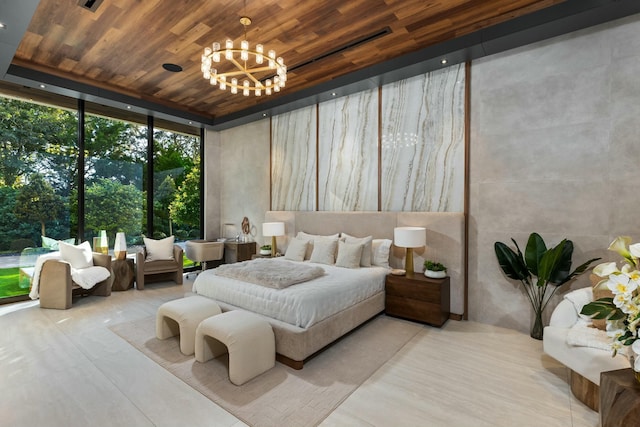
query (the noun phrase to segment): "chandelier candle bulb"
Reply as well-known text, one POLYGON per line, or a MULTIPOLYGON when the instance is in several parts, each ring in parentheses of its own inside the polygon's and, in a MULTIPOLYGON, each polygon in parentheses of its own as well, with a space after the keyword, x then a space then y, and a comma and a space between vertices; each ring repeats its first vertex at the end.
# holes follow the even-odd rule
POLYGON ((205 47, 201 59, 201 69, 204 78, 208 80, 212 86, 219 86, 221 90, 226 90, 227 83, 231 88, 231 93, 236 94, 240 88, 244 96, 249 96, 252 90, 256 96, 270 95, 274 92, 279 92, 285 85, 287 78, 287 68, 282 57, 278 57, 273 49, 269 50, 265 58, 265 47, 261 44, 256 44, 253 50, 247 38, 247 26, 251 24, 251 18, 244 16, 239 20, 245 31, 244 39, 239 42, 239 46, 235 48, 233 39, 226 39, 224 43, 224 49, 221 49, 221 43, 213 42, 210 47, 205 47), (212 63, 219 63, 225 60, 229 63, 216 70, 211 67, 212 63), (247 76, 240 87, 235 76, 247 76), (228 70, 227 66, 233 66, 236 70, 228 70), (266 78, 270 74, 276 74, 272 77, 266 78), (268 64, 262 64, 267 60, 268 64))

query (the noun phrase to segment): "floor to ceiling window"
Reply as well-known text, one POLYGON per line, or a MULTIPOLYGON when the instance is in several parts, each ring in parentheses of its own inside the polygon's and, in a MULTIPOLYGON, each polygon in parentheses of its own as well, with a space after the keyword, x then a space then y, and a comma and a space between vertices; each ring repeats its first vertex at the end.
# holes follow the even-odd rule
POLYGON ((0 256, 0 297, 11 297, 28 294, 31 275, 38 255, 51 249, 52 242, 59 240, 75 241, 75 230, 71 225, 76 219, 71 205, 72 194, 76 193, 77 161, 77 112, 0 96, 0 256))
MULTIPOLYGON (((144 235, 157 238, 174 235, 178 244, 202 236, 200 212, 200 156, 201 138, 199 129, 162 120, 157 125, 143 115, 68 98, 46 95, 41 97, 22 94, 22 89, 2 83, 0 87, 0 302, 27 297, 37 256, 55 249, 58 240, 76 243, 86 240, 91 243, 101 230, 106 230, 111 249, 116 232, 124 231, 130 251, 140 244, 144 235), (149 182, 148 133, 153 131, 153 178, 149 182), (85 124, 79 133, 79 122, 85 124)), ((185 268, 192 263, 185 259, 185 268)))
MULTIPOLYGON (((196 239, 201 236, 200 223, 200 137, 156 128, 154 132, 154 187, 153 200, 154 226, 153 237, 163 238, 173 234, 179 244, 190 239, 196 239)), ((192 263, 185 258, 184 263, 185 267, 189 267, 192 263)))
POLYGON ((142 243, 142 236, 145 229, 146 207, 143 180, 144 167, 146 163, 147 125, 90 114, 85 114, 85 159, 84 194, 85 198, 84 217, 84 238, 90 242, 104 229, 112 248, 117 232, 125 232, 128 247, 142 243))

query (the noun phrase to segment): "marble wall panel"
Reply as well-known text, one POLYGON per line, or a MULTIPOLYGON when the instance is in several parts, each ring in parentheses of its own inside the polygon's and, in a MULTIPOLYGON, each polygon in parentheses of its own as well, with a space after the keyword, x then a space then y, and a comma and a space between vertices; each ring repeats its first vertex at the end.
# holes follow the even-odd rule
POLYGON ((382 211, 405 211, 462 212, 464 208, 464 145, 465 65, 462 64, 383 86, 382 91, 382 162, 381 185, 382 211))
POLYGON ((319 140, 318 185, 319 203, 318 210, 333 211, 374 211, 378 209, 377 185, 378 177, 378 155, 377 151, 378 131, 378 89, 362 92, 319 104, 319 140))
POLYGON ((272 189, 272 210, 308 211, 316 209, 316 168, 317 162, 316 145, 316 106, 312 106, 275 116, 272 119, 271 173, 272 189))

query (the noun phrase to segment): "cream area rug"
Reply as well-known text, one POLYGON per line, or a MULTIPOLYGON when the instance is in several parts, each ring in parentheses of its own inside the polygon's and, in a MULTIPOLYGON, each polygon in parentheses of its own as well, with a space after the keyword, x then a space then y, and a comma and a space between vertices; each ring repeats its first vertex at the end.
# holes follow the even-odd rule
POLYGON ((421 325, 381 315, 366 323, 336 342, 306 363, 302 370, 295 370, 277 362, 275 367, 241 386, 235 386, 228 380, 227 361, 226 355, 201 364, 192 357, 181 355, 178 337, 162 340, 155 339, 155 318, 151 317, 112 326, 111 330, 120 336, 144 354, 211 400, 250 426, 316 426, 326 417, 360 385, 393 356, 421 330, 421 325))

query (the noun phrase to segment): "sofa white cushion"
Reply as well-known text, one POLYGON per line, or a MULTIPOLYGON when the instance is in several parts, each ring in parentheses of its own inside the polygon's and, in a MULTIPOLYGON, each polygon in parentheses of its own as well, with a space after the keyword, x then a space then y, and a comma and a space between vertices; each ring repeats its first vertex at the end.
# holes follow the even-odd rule
POLYGON ((79 269, 71 268, 71 276, 73 281, 80 286, 85 289, 91 289, 95 285, 100 282, 107 279, 110 275, 110 271, 106 268, 101 266, 92 266, 87 268, 79 269))
POLYGON ((144 243, 146 250, 146 261, 171 260, 175 259, 174 258, 173 250, 175 237, 173 235, 163 239, 157 240, 144 237, 144 243))
POLYGON ((93 257, 91 248, 89 243, 86 241, 76 246, 61 241, 59 244, 59 248, 62 259, 70 264, 73 269, 84 269, 93 266, 93 257))

